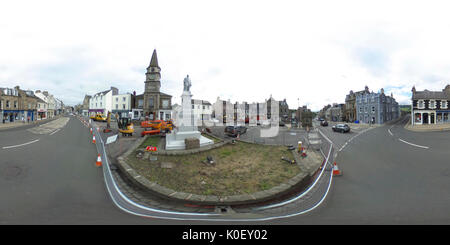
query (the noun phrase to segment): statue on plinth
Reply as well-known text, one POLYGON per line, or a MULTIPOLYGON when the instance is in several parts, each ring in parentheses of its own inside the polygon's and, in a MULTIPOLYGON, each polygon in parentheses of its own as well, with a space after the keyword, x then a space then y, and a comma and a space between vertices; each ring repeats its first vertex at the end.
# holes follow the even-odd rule
POLYGON ((192 84, 191 83, 189 76, 188 74, 186 78, 184 78, 184 87, 183 91, 185 91, 190 92, 190 88, 192 84))

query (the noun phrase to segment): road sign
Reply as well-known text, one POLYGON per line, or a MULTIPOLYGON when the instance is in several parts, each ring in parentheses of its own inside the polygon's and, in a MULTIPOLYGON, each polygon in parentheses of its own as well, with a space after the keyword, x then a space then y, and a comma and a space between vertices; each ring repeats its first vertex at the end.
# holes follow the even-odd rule
POLYGON ((107 140, 106 144, 109 144, 115 142, 117 139, 118 134, 111 136, 107 138, 107 140))

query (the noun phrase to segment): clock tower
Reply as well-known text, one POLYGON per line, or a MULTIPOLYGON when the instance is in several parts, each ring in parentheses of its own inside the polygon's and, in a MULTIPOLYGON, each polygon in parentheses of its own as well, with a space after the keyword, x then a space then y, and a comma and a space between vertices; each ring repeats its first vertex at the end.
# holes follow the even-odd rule
POLYGON ((160 92, 161 82, 160 84, 161 75, 160 73, 161 69, 158 64, 156 49, 153 52, 150 64, 147 68, 145 86, 145 92, 160 92))
POLYGON ((161 75, 160 73, 161 69, 158 64, 156 49, 153 52, 149 66, 147 68, 145 84, 144 99, 143 108, 143 112, 146 117, 151 120, 154 120, 159 118, 160 99, 161 75))

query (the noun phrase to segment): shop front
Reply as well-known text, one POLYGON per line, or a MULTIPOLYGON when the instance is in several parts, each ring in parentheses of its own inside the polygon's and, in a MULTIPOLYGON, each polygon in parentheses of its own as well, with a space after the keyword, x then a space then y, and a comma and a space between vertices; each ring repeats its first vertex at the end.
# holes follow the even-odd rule
POLYGON ((4 110, 3 113, 3 123, 8 123, 18 121, 25 121, 26 119, 26 112, 22 110, 4 110))
POLYGON ((42 120, 47 118, 47 109, 38 109, 37 111, 38 115, 37 116, 37 120, 42 120))
POLYGON ((449 118, 450 110, 437 110, 436 113, 436 118, 437 118, 436 120, 438 124, 450 123, 449 118))
POLYGON ((120 119, 121 118, 128 118, 132 117, 130 115, 130 111, 128 110, 112 110, 112 112, 114 115, 118 115, 120 119))
MULTIPOLYGON (((436 111, 418 111, 414 112, 414 124, 420 125, 425 124, 436 124, 438 120, 436 111)), ((441 113, 441 118, 442 120, 443 116, 441 113)), ((448 115, 447 113, 447 117, 448 119, 448 115)))
POLYGON ((105 110, 105 109, 89 109, 89 116, 95 116, 95 115, 99 114, 106 115, 104 114, 105 110))

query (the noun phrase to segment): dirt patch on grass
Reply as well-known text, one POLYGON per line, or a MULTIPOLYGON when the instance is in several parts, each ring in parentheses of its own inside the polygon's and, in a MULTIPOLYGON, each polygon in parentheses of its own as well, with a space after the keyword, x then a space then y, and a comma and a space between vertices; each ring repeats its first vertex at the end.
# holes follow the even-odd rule
POLYGON ((140 159, 136 158, 136 152, 129 155, 127 162, 132 167, 141 175, 147 178, 151 181, 171 189, 178 191, 202 195, 209 195, 224 196, 255 193, 256 192, 269 189, 287 181, 291 178, 300 173, 299 167, 295 164, 290 164, 281 160, 282 156, 292 159, 292 153, 287 150, 285 146, 267 146, 238 142, 233 145, 229 144, 219 148, 195 154, 172 156, 168 156, 158 155, 156 161, 151 161, 148 159, 140 159), (211 156, 215 160, 215 165, 205 163, 207 156, 211 156), (171 168, 161 168, 161 163, 167 163, 171 163, 171 168))

